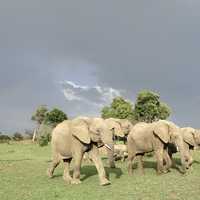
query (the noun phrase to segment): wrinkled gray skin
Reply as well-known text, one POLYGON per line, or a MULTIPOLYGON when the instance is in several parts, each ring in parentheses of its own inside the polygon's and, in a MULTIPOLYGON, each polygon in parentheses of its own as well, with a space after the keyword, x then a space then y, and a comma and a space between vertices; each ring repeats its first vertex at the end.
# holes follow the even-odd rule
MULTIPOLYGON (((144 173, 142 159, 145 153, 152 152, 154 152, 157 162, 157 173, 160 174, 166 171, 163 165, 164 158, 165 158, 167 162, 166 163, 170 165, 171 165, 169 156, 166 150, 165 149, 167 145, 169 142, 174 143, 178 146, 180 152, 182 167, 182 172, 185 173, 186 171, 185 161, 184 156, 184 145, 182 136, 180 133, 180 128, 175 125, 174 123, 166 121, 167 120, 159 120, 159 121, 151 123, 139 123, 135 125, 132 129, 130 134, 128 135, 128 139, 127 143, 128 147, 128 171, 130 175, 133 173, 133 159, 137 156, 139 160, 139 162, 138 162, 140 170, 142 174, 144 173)), ((165 166, 167 170, 171 166, 165 166)))
POLYGON ((109 129, 104 120, 100 118, 94 118, 81 117, 74 119, 65 121, 59 124, 55 128, 52 133, 52 146, 53 160, 51 165, 47 172, 49 177, 53 177, 53 174, 55 169, 62 160, 64 163, 64 172, 63 177, 66 182, 70 184, 77 184, 81 183, 80 178, 80 171, 82 159, 85 152, 87 152, 94 163, 97 169, 99 176, 100 181, 100 185, 106 185, 110 183, 106 176, 105 170, 101 159, 99 153, 98 147, 104 145, 108 148, 112 150, 111 147, 113 146, 112 133, 109 129), (74 162, 73 177, 71 177, 70 172, 70 163, 73 157, 74 162))
MULTIPOLYGON (((189 169, 189 168, 192 164, 193 160, 190 150, 199 149, 200 143, 200 130, 195 129, 190 127, 184 127, 186 128, 181 128, 181 133, 184 141, 185 159, 186 164, 186 168, 189 169)), ((174 143, 170 143, 168 146, 168 153, 172 161, 172 158, 173 154, 178 152, 178 150, 175 144, 174 143)))
MULTIPOLYGON (((110 119, 105 119, 106 124, 110 127, 108 128, 113 131, 113 137, 116 136, 123 138, 127 137, 127 136, 130 132, 132 127, 133 127, 132 123, 128 120, 127 119, 123 119, 109 118, 110 119)), ((111 168, 115 168, 115 162, 114 153, 114 149, 113 151, 114 146, 112 146, 112 151, 107 150, 108 159, 109 161, 109 165, 111 168)))

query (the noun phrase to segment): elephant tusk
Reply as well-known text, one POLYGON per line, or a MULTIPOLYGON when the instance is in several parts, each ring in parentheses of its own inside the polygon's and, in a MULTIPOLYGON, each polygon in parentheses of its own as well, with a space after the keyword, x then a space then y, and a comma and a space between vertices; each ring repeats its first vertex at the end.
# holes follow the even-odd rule
POLYGON ((112 150, 112 149, 108 144, 104 144, 106 145, 104 146, 110 150, 112 150))
POLYGON ((179 152, 179 148, 176 144, 177 152, 179 152))

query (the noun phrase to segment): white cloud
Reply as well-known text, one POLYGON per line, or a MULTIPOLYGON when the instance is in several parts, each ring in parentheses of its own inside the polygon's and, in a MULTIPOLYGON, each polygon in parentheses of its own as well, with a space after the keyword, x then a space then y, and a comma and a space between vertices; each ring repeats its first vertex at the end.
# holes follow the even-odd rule
POLYGON ((63 81, 62 83, 61 81, 62 88, 63 86, 62 91, 67 101, 71 101, 75 102, 76 101, 80 106, 80 103, 82 103, 84 107, 84 104, 91 105, 100 108, 111 103, 114 97, 121 96, 121 91, 118 90, 110 87, 93 86, 93 87, 88 86, 84 85, 80 85, 71 81, 63 81))

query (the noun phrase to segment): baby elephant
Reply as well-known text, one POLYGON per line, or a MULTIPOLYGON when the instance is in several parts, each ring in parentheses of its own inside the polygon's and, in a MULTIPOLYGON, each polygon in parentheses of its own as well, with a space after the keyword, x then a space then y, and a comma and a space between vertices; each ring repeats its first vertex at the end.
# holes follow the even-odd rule
POLYGON ((125 161, 125 160, 128 156, 128 154, 127 145, 123 144, 115 144, 114 147, 114 154, 115 160, 120 160, 125 161))

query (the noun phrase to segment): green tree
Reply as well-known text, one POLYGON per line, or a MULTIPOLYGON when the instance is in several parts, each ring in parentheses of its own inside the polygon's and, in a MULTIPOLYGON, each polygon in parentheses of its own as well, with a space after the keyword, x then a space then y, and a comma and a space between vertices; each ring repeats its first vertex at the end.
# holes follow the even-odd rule
POLYGON ((135 119, 138 121, 151 122, 155 121, 159 119, 166 119, 170 116, 171 112, 171 110, 167 104, 160 101, 160 95, 154 92, 146 90, 142 90, 144 91, 139 92, 135 105, 135 119))
POLYGON ((110 106, 106 106, 102 109, 101 114, 102 118, 106 119, 107 118, 111 118, 128 119, 133 119, 134 117, 133 105, 128 101, 126 100, 122 97, 117 97, 115 98, 114 98, 110 106))
POLYGON ((32 116, 31 118, 34 122, 35 120, 38 124, 42 124, 42 122, 43 122, 48 111, 47 107, 44 105, 39 106, 36 110, 36 111, 32 116))
POLYGON ((37 126, 34 131, 32 141, 34 142, 36 140, 38 129, 39 131, 40 126, 43 122, 45 118, 46 114, 48 111, 47 107, 44 105, 42 105, 38 107, 34 113, 31 118, 31 120, 35 121, 37 124, 37 126))
POLYGON ((56 108, 52 109, 51 111, 47 112, 44 118, 44 122, 48 124, 50 124, 54 126, 58 125, 57 124, 62 122, 63 121, 68 119, 67 115, 62 111, 56 108))
POLYGON ((13 138, 12 136, 13 140, 18 141, 20 141, 24 139, 22 134, 18 132, 16 132, 15 134, 14 132, 13 138))
POLYGON ((56 108, 55 108, 50 111, 45 112, 45 113, 42 118, 43 120, 41 124, 39 126, 37 130, 37 134, 38 142, 40 146, 44 146, 48 144, 48 143, 51 139, 51 134, 53 129, 57 124, 63 122, 61 121, 67 120, 67 115, 62 111, 56 108))
POLYGON ((160 104, 159 111, 160 115, 160 119, 164 119, 163 120, 168 118, 170 116, 171 112, 171 108, 165 103, 161 102, 160 104))

